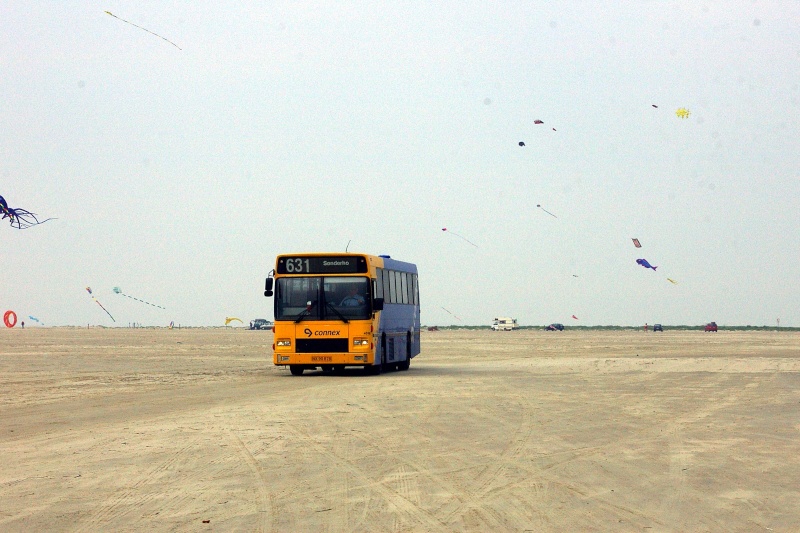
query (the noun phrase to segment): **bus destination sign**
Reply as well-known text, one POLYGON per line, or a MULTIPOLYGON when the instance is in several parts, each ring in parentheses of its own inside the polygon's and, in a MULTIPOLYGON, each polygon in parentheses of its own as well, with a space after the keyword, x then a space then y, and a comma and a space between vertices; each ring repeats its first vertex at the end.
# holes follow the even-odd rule
POLYGON ((355 256, 285 256, 278 259, 277 270, 277 274, 320 274, 343 273, 364 273, 368 272, 365 257, 355 256))

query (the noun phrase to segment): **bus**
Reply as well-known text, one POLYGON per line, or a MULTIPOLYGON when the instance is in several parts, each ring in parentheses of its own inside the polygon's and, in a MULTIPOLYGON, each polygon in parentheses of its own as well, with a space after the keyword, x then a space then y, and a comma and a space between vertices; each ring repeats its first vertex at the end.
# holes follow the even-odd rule
POLYGON ((292 375, 302 375, 304 371, 320 369, 324 372, 341 372, 345 367, 362 366, 367 373, 376 374, 393 369, 408 370, 412 358, 420 353, 420 310, 417 265, 393 259, 387 255, 372 255, 353 253, 298 253, 278 255, 274 269, 266 279, 264 296, 274 296, 274 324, 273 363, 279 366, 288 366, 292 375))

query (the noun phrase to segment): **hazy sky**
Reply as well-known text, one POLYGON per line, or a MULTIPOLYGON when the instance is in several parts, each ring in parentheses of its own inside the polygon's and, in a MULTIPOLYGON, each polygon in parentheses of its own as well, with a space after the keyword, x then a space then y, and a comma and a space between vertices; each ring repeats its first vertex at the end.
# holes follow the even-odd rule
POLYGON ((225 316, 272 319, 272 299, 263 298, 263 281, 279 253, 346 250, 389 255, 419 266, 423 324, 489 324, 493 316, 512 315, 522 324, 617 325, 705 323, 800 326, 800 2, 787 2, 570 2, 301 2, 85 2, 0 2, 0 193, 10 204, 56 220, 22 231, 0 224, 0 309, 37 317, 47 325, 114 324, 84 290, 89 285, 117 323, 221 325, 225 316), (171 40, 181 48, 106 14, 105 10, 171 40), (125 293, 167 308, 160 310, 113 293, 115 285, 125 293), (656 272, 635 264, 637 257, 659 266, 656 272), (688 120, 675 116, 681 106, 691 111, 688 120), (444 226, 478 246, 442 231, 444 226))

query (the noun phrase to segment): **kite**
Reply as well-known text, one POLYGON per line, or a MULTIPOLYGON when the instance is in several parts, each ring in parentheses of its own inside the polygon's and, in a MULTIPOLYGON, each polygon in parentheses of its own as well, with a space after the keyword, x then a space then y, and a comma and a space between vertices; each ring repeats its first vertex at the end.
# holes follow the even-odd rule
POLYGON ((52 220, 52 218, 50 218, 40 221, 34 213, 20 208, 13 208, 9 207, 5 199, 0 195, 0 213, 2 213, 0 220, 7 218, 9 218, 11 226, 20 229, 26 229, 39 224, 52 220))
POLYGON ((677 281, 670 278, 666 278, 667 280, 668 281, 673 284, 677 284, 677 281))
POLYGON ((4 314, 4 323, 7 328, 12 328, 16 325, 17 321, 17 316, 15 312, 11 310, 7 310, 4 314))
MULTIPOLYGON (((534 119, 534 124, 540 125, 545 123, 541 120, 537 120, 539 119, 535 120, 534 119)), ((558 131, 554 128, 552 128, 553 131, 558 131)))
POLYGON ((226 317, 225 320, 225 325, 228 326, 230 322, 235 321, 239 321, 240 323, 244 323, 243 322, 241 319, 234 317, 226 317))
POLYGON ((525 145, 526 144, 522 141, 521 141, 517 144, 521 147, 524 147, 525 145))
POLYGON ((460 321, 462 320, 461 318, 456 315, 455 315, 447 309, 443 307, 440 307, 448 313, 453 316, 460 321))
POLYGON ((43 325, 38 318, 29 315, 29 319, 36 322, 41 324, 43 325))
POLYGON ((171 44, 180 50, 182 50, 178 45, 162 36, 151 31, 147 29, 137 25, 129 21, 120 18, 108 11, 104 11, 109 15, 121 21, 136 27, 145 31, 162 39, 171 44))
POLYGON ((574 315, 572 315, 572 318, 576 320, 579 320, 577 319, 579 318, 574 315))
POLYGON ((108 312, 108 311, 94 296, 90 287, 86 286, 86 290, 94 301, 105 311, 112 320, 114 323, 115 321, 114 317, 108 312))
POLYGON ((540 204, 536 204, 538 205, 536 207, 541 209, 546 213, 554 217, 554 218, 558 218, 557 216, 543 208, 540 204))
POLYGON ((122 293, 120 287, 114 287, 113 290, 114 293, 122 295, 135 300, 146 304, 155 307, 162 309, 166 309, 164 307, 144 301, 126 294, 122 293))
POLYGON ((654 270, 654 272, 657 268, 657 266, 652 266, 646 259, 641 258, 637 259, 636 258, 636 263, 646 268, 649 268, 654 270))
POLYGON ((679 118, 684 119, 688 118, 690 114, 689 110, 685 108, 680 108, 676 110, 676 114, 679 118))
POLYGON ((636 238, 632 238, 633 243, 636 248, 641 248, 641 245, 638 239, 636 238))
POLYGON ((654 104, 652 104, 653 109, 654 108, 658 108, 658 106, 654 104))
MULTIPOLYGON (((464 237, 458 234, 453 232, 449 232, 451 234, 460 238, 464 240, 470 244, 478 248, 478 246, 470 241, 464 237)), ((444 232, 448 232, 448 231, 447 228, 442 228, 443 233, 444 232)))

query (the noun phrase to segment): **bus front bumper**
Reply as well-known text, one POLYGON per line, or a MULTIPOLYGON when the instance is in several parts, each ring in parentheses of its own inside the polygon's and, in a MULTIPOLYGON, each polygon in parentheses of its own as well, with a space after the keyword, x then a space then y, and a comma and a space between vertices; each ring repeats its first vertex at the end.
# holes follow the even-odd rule
POLYGON ((332 365, 366 365, 373 364, 374 360, 374 356, 364 353, 360 354, 356 353, 280 353, 278 352, 273 354, 273 361, 275 365, 305 365, 309 366, 332 365))

